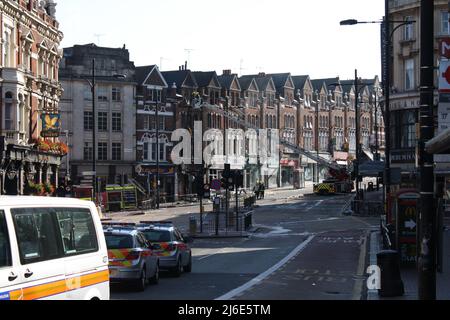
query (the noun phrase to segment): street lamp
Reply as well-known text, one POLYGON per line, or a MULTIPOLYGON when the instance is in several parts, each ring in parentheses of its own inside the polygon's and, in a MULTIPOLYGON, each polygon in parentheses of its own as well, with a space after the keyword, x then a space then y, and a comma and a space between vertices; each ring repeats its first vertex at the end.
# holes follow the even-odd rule
MULTIPOLYGON (((92 116, 93 122, 92 135, 93 143, 92 154, 93 152, 92 159, 92 172, 93 176, 92 185, 93 189, 92 200, 97 205, 97 188, 96 157, 96 113, 96 102, 95 104, 96 98, 95 90, 96 84, 95 61, 95 59, 92 59, 92 70, 91 81, 88 76, 80 76, 87 82, 91 88, 92 98, 92 116)), ((105 77, 101 78, 116 79, 125 79, 127 75, 119 74, 114 74, 116 75, 105 77)))
POLYGON ((355 19, 349 19, 341 21, 339 25, 344 26, 360 24, 382 24, 384 28, 384 50, 385 50, 384 54, 386 60, 383 67, 384 78, 383 80, 384 84, 385 106, 385 141, 386 139, 385 148, 385 174, 384 189, 385 199, 389 199, 390 189, 390 164, 391 160, 390 155, 390 147, 391 140, 390 136, 391 132, 390 125, 390 77, 391 48, 393 40, 393 36, 396 30, 403 26, 415 23, 416 21, 412 20, 408 21, 393 21, 389 19, 389 0, 385 0, 385 16, 383 20, 375 21, 359 21, 355 19), (390 24, 398 23, 400 24, 393 29, 390 33, 390 24))

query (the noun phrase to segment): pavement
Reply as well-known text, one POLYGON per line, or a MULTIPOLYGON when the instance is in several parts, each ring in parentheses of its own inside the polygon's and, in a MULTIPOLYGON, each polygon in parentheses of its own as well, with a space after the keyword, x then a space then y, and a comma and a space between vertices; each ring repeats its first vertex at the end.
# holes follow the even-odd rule
MULTIPOLYGON (((385 298, 380 297, 377 290, 368 290, 367 295, 367 300, 418 300, 418 273, 415 267, 401 267, 400 271, 405 290, 405 294, 400 297, 385 298)), ((450 289, 447 284, 450 283, 450 221, 446 220, 446 229, 444 232, 444 245, 443 272, 437 274, 437 300, 450 300, 450 289)), ((383 248, 382 235, 378 227, 371 230, 368 257, 368 261, 369 265, 377 265, 377 254, 384 249, 383 248)), ((381 191, 379 192, 366 193, 365 198, 366 201, 382 201, 383 195, 381 191)))
MULTIPOLYGON (((380 297, 377 290, 369 290, 367 296, 367 300, 419 300, 418 293, 418 273, 416 268, 411 268, 402 267, 400 271, 402 280, 404 284, 405 292, 403 296, 388 298, 380 297)), ((448 285, 450 281, 450 223, 444 232, 444 249, 443 268, 442 273, 437 273, 436 283, 437 285, 437 300, 450 300, 450 289, 448 285)), ((377 255, 382 249, 382 234, 378 231, 374 231, 371 235, 369 259, 370 259, 370 265, 377 265, 377 255)))

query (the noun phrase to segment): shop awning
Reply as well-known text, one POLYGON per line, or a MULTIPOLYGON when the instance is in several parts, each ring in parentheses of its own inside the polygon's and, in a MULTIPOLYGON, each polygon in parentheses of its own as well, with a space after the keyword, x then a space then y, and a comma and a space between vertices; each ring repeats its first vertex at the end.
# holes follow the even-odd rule
POLYGON ((370 161, 365 163, 364 163, 359 166, 359 172, 361 176, 366 177, 377 177, 384 172, 385 168, 385 162, 379 161, 370 161))
POLYGON ((363 153, 372 161, 374 160, 374 156, 373 153, 368 150, 363 149, 363 153))
POLYGON ((450 154, 450 129, 448 129, 437 136, 425 144, 425 151, 431 154, 450 154))

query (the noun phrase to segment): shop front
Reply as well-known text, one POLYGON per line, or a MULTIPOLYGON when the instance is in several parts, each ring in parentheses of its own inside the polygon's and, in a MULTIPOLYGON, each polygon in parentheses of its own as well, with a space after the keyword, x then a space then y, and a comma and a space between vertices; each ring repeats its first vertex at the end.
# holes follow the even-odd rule
MULTIPOLYGON (((177 185, 176 180, 176 168, 172 165, 161 165, 159 169, 159 193, 160 203, 174 202, 176 197, 176 191, 177 185)), ((145 186, 151 197, 154 197, 157 189, 157 179, 158 171, 156 166, 152 165, 147 165, 143 164, 136 167, 137 180, 142 186, 145 186)))
POLYGON ((35 195, 39 196, 46 195, 54 195, 59 185, 59 169, 61 165, 61 161, 66 153, 65 149, 60 150, 56 148, 63 145, 55 143, 54 149, 46 151, 40 150, 39 147, 32 146, 6 145, 3 140, 1 151, 0 176, 0 194, 7 195, 35 195))
POLYGON ((298 189, 300 188, 300 176, 299 178, 300 173, 299 162, 298 160, 288 159, 282 159, 280 163, 281 167, 281 187, 294 187, 298 189))

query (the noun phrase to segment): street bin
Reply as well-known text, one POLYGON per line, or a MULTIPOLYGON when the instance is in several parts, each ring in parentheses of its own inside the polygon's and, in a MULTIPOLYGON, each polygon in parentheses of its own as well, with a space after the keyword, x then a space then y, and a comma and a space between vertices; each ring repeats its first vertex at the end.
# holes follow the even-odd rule
POLYGON ((190 236, 191 234, 192 236, 197 234, 197 220, 195 216, 191 216, 189 220, 190 224, 189 222, 190 229, 189 227, 190 232, 190 236))
POLYGON ((400 269, 400 263, 399 256, 397 251, 389 250, 385 250, 377 253, 377 263, 381 271, 381 288, 379 291, 379 297, 398 297, 404 295, 404 286, 403 282, 401 278, 400 269))

